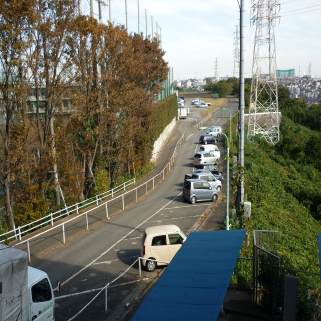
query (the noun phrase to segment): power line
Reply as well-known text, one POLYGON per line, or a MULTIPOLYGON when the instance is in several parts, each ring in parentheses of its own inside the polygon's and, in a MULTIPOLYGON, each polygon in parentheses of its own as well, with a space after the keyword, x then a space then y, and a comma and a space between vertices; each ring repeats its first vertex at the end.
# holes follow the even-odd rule
POLYGON ((289 11, 285 12, 281 12, 281 14, 283 14, 299 11, 309 9, 314 7, 318 7, 321 6, 321 4, 313 6, 312 6, 299 9, 289 11))
MULTIPOLYGON (((110 168, 122 165, 149 157, 160 153, 164 151, 169 150, 175 147, 176 145, 173 146, 155 153, 152 153, 145 156, 143 156, 139 158, 133 159, 119 163, 103 167, 96 169, 92 169, 92 172, 98 171, 104 169, 110 168)), ((57 179, 57 178, 51 178, 46 180, 40 181, 35 181, 35 182, 18 185, 10 186, 5 188, 1 188, 0 191, 3 191, 7 189, 15 188, 20 187, 49 182, 54 180, 57 179)), ((58 179, 68 178, 73 176, 88 173, 92 173, 89 171, 83 171, 76 173, 62 176, 58 177, 58 179)), ((184 142, 183 144, 193 140, 195 139, 191 139, 189 140, 184 142)), ((166 162, 164 163, 157 166, 159 166, 165 164, 166 162)))
POLYGON ((281 17, 285 17, 294 15, 304 13, 312 12, 313 10, 313 12, 316 11, 321 10, 321 8, 318 9, 310 10, 302 12, 301 11, 296 13, 279 16, 281 17))

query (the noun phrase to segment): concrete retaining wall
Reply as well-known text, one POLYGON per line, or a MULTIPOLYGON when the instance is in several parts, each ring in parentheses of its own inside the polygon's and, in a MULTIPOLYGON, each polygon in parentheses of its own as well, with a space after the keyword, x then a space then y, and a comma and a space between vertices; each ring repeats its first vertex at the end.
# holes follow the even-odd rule
POLYGON ((153 151, 153 155, 151 159, 151 162, 155 162, 157 159, 159 155, 159 151, 161 151, 163 147, 163 146, 169 137, 177 122, 176 117, 170 122, 172 123, 168 124, 162 133, 156 141, 155 140, 153 151))

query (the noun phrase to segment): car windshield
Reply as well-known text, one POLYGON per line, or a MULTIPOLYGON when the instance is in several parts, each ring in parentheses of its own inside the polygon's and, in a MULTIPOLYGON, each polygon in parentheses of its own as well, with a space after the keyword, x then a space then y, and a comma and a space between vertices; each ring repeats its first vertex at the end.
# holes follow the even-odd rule
POLYGON ((184 236, 186 240, 187 236, 182 230, 181 231, 180 229, 180 234, 184 236))

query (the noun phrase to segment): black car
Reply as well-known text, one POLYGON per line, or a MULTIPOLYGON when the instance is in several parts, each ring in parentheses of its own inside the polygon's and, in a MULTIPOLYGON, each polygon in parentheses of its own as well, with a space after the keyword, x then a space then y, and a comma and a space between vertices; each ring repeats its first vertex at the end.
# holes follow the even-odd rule
MULTIPOLYGON (((201 169, 209 171, 213 174, 215 174, 221 176, 222 176, 222 170, 217 168, 214 164, 206 163, 207 164, 202 164, 197 166, 198 169, 201 169)), ((222 183, 224 180, 223 178, 223 180, 222 183)), ((220 179, 219 177, 218 179, 220 179)))
POLYGON ((199 139, 199 143, 202 144, 212 144, 218 142, 218 138, 211 135, 203 134, 205 135, 201 135, 199 139))

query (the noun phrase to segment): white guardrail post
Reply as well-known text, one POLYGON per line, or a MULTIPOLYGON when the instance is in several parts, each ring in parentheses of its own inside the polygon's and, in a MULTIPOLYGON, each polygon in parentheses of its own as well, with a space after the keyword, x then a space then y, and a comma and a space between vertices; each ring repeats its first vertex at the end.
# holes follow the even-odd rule
POLYGON ((65 227, 63 222, 62 226, 63 232, 63 244, 65 244, 65 227))
POLYGON ((105 204, 106 212, 107 220, 109 218, 108 213, 107 201, 105 204))
POLYGON ((96 194, 96 205, 98 205, 98 196, 96 194))
POLYGON ((89 230, 88 225, 88 212, 86 212, 86 230, 88 231, 89 230))
POLYGON ((54 226, 53 217, 53 213, 51 213, 51 225, 54 226))
POLYGON ((21 228, 22 227, 18 226, 18 231, 19 239, 21 242, 21 228))
POLYGON ((138 260, 139 264, 139 269, 140 277, 141 279, 141 259, 140 256, 138 260))
POLYGON ((30 250, 29 239, 27 242, 28 259, 29 264, 31 264, 31 259, 30 250))
POLYGON ((136 204, 137 202, 137 187, 136 189, 136 204))
POLYGON ((105 311, 109 310, 108 309, 107 302, 107 287, 108 287, 106 284, 105 291, 105 311))
POLYGON ((122 194, 122 201, 123 211, 124 209, 124 194, 122 194))
POLYGON ((124 192, 126 189, 125 190, 126 187, 125 182, 123 183, 124 187, 124 192))

